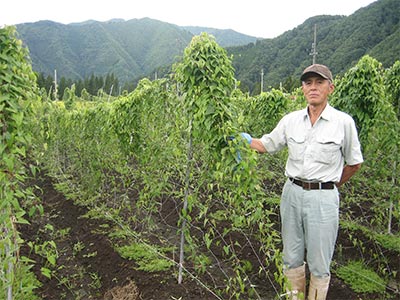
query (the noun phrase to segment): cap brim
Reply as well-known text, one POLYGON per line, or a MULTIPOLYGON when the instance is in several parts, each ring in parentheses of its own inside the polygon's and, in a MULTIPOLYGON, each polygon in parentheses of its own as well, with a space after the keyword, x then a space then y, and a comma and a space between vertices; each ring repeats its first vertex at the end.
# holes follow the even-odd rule
POLYGON ((331 80, 324 75, 318 72, 312 71, 308 71, 310 72, 307 72, 301 75, 300 80, 302 81, 314 75, 316 75, 323 78, 327 80, 331 80))

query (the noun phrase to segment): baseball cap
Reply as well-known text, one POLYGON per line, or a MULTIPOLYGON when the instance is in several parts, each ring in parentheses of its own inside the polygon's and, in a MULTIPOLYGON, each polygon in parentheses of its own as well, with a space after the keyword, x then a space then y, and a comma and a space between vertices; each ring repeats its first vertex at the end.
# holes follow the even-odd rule
POLYGON ((328 80, 333 83, 333 79, 332 74, 328 67, 324 65, 320 64, 314 64, 304 69, 304 70, 300 78, 302 82, 310 73, 315 73, 328 80))

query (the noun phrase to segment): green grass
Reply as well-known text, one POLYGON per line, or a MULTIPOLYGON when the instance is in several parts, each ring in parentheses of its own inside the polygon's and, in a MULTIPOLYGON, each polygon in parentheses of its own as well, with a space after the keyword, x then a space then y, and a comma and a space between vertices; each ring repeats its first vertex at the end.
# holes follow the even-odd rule
POLYGON ((336 271, 337 276, 341 278, 347 284, 357 293, 375 293, 373 292, 381 293, 385 293, 386 282, 376 273, 371 269, 367 268, 361 261, 350 261, 347 265, 339 267, 336 271))
POLYGON ((165 252, 166 250, 156 248, 146 244, 138 243, 132 243, 132 244, 115 248, 117 251, 124 259, 134 260, 138 265, 137 269, 149 272, 165 271, 172 267, 175 264, 171 261, 161 257, 160 254, 165 252))

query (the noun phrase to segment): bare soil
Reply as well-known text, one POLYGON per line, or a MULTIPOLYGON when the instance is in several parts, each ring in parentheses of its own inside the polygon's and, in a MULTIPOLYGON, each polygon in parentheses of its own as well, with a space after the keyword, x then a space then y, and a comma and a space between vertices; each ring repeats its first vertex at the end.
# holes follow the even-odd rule
POLYGON ((34 271, 43 286, 36 291, 42 299, 53 300, 101 299, 108 300, 129 300, 144 299, 148 300, 173 299, 216 299, 196 283, 188 278, 181 284, 177 284, 177 276, 171 272, 153 273, 136 270, 137 266, 134 261, 123 259, 113 248, 108 238, 99 232, 104 225, 104 221, 90 219, 82 217, 87 212, 84 208, 76 206, 53 187, 53 183, 49 177, 44 177, 35 183, 43 190, 41 196, 45 212, 43 218, 30 220, 31 225, 21 225, 20 230, 22 237, 26 243, 30 241, 38 241, 55 240, 59 253, 57 263, 59 267, 54 276, 50 279, 42 275, 40 268, 46 265, 46 259, 33 253, 26 244, 21 250, 21 254, 31 258, 36 261, 34 271), (58 232, 70 227, 68 234, 54 234, 54 231, 58 232), (53 226, 54 230, 45 229, 49 225, 53 226))
MULTIPOLYGON (((85 217, 86 209, 75 205, 54 188, 52 180, 48 176, 43 176, 34 183, 41 188, 41 197, 44 208, 44 217, 31 219, 31 225, 21 225, 19 229, 25 242, 31 241, 40 243, 40 241, 52 240, 56 241, 58 252, 57 269, 51 279, 42 275, 40 268, 46 265, 46 259, 36 254, 25 245, 21 250, 21 254, 36 261, 33 271, 43 285, 36 292, 41 298, 50 300, 73 299, 133 300, 142 299, 148 300, 187 299, 209 300, 217 298, 193 280, 187 277, 181 285, 177 283, 176 270, 172 271, 153 273, 137 270, 135 262, 124 259, 114 250, 108 237, 100 232, 106 221, 89 219, 85 217), (69 228, 68 232, 64 229, 69 228)), ((333 274, 327 300, 380 299, 379 295, 369 295, 365 297, 356 294, 341 280, 333 274)), ((348 244, 344 235, 340 233, 338 242, 344 245, 348 244)), ((261 295, 262 299, 276 299, 276 295, 261 295)), ((353 255, 358 255, 355 250, 353 255)))

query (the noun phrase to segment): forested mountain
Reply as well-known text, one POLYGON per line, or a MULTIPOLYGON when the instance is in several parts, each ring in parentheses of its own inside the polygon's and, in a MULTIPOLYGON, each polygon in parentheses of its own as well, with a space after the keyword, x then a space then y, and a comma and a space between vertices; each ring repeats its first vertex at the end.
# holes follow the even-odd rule
POLYGON ((171 64, 176 56, 180 55, 191 39, 192 34, 174 25, 146 18, 126 21, 116 21, 103 22, 91 21, 66 25, 49 21, 21 24, 17 26, 17 30, 24 43, 28 46, 31 56, 33 69, 38 72, 42 72, 46 74, 52 74, 56 68, 59 76, 78 79, 88 77, 92 74, 101 75, 113 73, 122 81, 126 81, 144 74, 148 74, 157 67, 171 64))
POLYGON ((250 43, 255 43, 259 38, 254 37, 239 33, 233 30, 229 29, 218 29, 206 27, 192 26, 181 27, 191 32, 194 35, 198 35, 203 32, 207 32, 209 34, 214 36, 218 44, 223 47, 236 46, 246 45, 250 43))
POLYGON ((236 72, 236 77, 241 83, 241 88, 254 93, 260 90, 260 74, 263 69, 264 86, 276 86, 282 83, 286 88, 299 83, 297 78, 303 68, 312 62, 311 49, 315 25, 317 30, 317 52, 316 61, 330 66, 334 74, 339 74, 349 68, 365 54, 369 54, 387 66, 400 59, 400 0, 379 0, 347 17, 343 16, 314 16, 297 27, 273 39, 258 39, 229 30, 195 27, 182 27, 148 18, 125 21, 116 19, 106 22, 90 21, 65 25, 49 21, 21 24, 17 25, 17 30, 22 40, 29 48, 34 71, 51 76, 56 68, 59 76, 74 79, 84 79, 94 74, 103 76, 112 73, 123 83, 154 73, 156 69, 160 69, 159 76, 168 70, 169 66, 181 56, 194 34, 204 31, 214 35, 218 43, 226 48, 233 57, 233 62, 236 72), (242 42, 243 46, 226 47, 242 42))
POLYGON ((242 84, 251 91, 259 90, 261 69, 263 69, 264 77, 264 86, 273 86, 282 82, 288 84, 292 81, 298 82, 298 78, 302 70, 308 65, 312 63, 313 58, 310 54, 314 35, 314 26, 316 25, 317 33, 316 62, 325 64, 330 66, 334 74, 340 74, 352 66, 364 55, 368 54, 374 57, 387 67, 392 65, 395 61, 400 59, 400 0, 380 0, 360 9, 348 17, 342 16, 314 16, 292 30, 288 31, 274 39, 259 40, 256 44, 250 44, 246 46, 229 48, 229 52, 234 55, 234 63, 237 78, 241 80, 242 84))
MULTIPOLYGON (((171 24, 147 18, 127 20, 114 19, 107 22, 88 21, 80 23, 74 23, 66 25, 50 21, 42 21, 34 23, 18 24, 17 29, 20 37, 29 48, 33 67, 35 71, 49 75, 57 69, 60 76, 76 79, 81 79, 91 76, 91 74, 102 75, 113 73, 123 82, 137 77, 146 75, 161 66, 170 65, 177 57, 182 55, 184 49, 189 43, 193 36, 191 30, 171 24)), ((212 29, 221 46, 242 45, 257 39, 231 30, 222 30, 212 29)), ((197 33, 199 28, 192 28, 197 33)))

